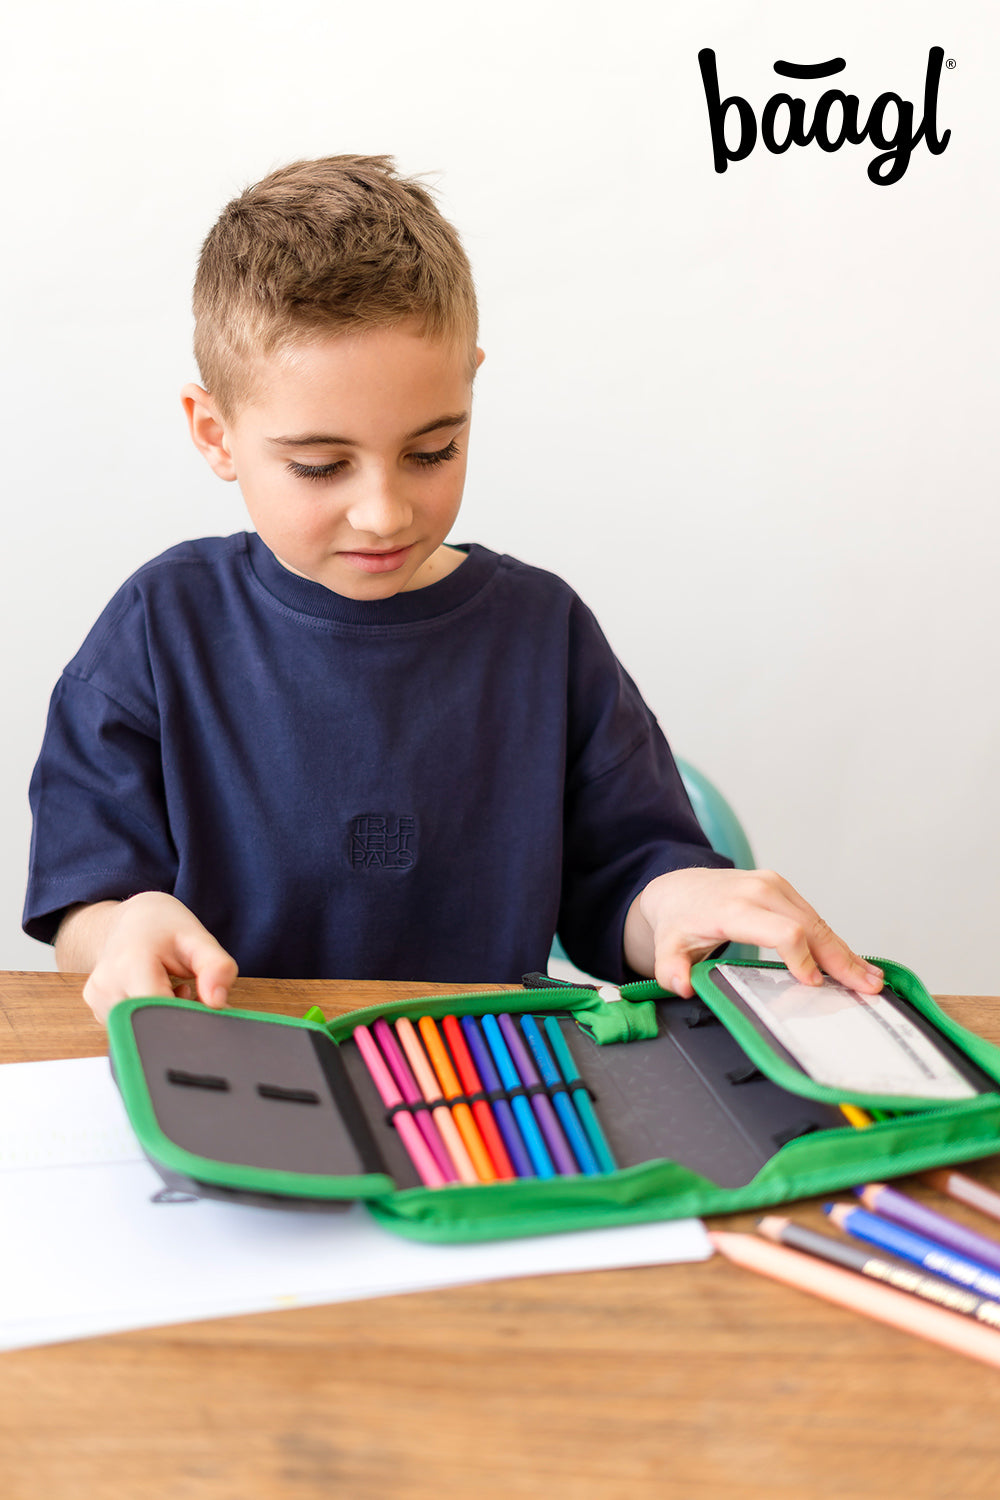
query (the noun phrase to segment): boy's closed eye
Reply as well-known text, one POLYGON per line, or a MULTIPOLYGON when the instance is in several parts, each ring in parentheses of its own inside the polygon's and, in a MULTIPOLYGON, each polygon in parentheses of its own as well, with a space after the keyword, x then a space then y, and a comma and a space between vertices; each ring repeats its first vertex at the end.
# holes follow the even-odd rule
MULTIPOLYGON (((287 470, 297 477, 312 480, 322 480, 331 478, 348 468, 348 460, 338 460, 324 465, 307 465, 294 461, 288 461, 287 470)), ((431 468, 456 458, 460 452, 456 440, 452 439, 444 448, 430 452, 415 452, 407 455, 408 460, 419 468, 431 468)))

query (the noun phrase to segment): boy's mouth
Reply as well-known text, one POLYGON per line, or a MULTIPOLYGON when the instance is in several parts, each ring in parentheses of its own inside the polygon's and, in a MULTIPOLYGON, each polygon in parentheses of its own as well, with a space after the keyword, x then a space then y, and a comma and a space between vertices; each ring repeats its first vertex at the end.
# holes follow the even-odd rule
POLYGON ((389 550, 343 551, 339 557, 349 565, 370 573, 388 572, 398 569, 405 561, 411 549, 411 545, 389 550))

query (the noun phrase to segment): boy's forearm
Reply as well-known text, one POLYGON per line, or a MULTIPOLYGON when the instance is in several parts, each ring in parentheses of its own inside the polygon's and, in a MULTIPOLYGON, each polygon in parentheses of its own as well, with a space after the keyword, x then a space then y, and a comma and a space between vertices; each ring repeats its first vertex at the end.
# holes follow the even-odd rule
POLYGON ((57 966, 60 972, 91 973, 104 947, 110 923, 121 902, 113 900, 72 906, 64 916, 57 932, 54 945, 57 966))

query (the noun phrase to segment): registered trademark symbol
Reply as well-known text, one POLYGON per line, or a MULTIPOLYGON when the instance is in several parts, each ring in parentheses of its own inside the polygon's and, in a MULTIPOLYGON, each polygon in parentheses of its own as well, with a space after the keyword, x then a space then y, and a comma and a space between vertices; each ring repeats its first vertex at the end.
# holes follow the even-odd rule
POLYGON ((949 57, 946 61, 945 65, 947 69, 952 70, 957 66, 956 59, 949 57))

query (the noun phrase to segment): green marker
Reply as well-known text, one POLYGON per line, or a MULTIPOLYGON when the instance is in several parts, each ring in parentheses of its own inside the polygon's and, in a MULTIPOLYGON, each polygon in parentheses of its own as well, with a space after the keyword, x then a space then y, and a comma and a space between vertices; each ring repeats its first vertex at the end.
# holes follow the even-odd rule
POLYGON ((544 1024, 556 1061, 567 1083, 579 1082, 581 1086, 571 1090, 574 1102, 602 1171, 616 1171, 616 1164, 593 1108, 590 1097, 564 1038, 557 1017, 546 1017, 544 1024))

